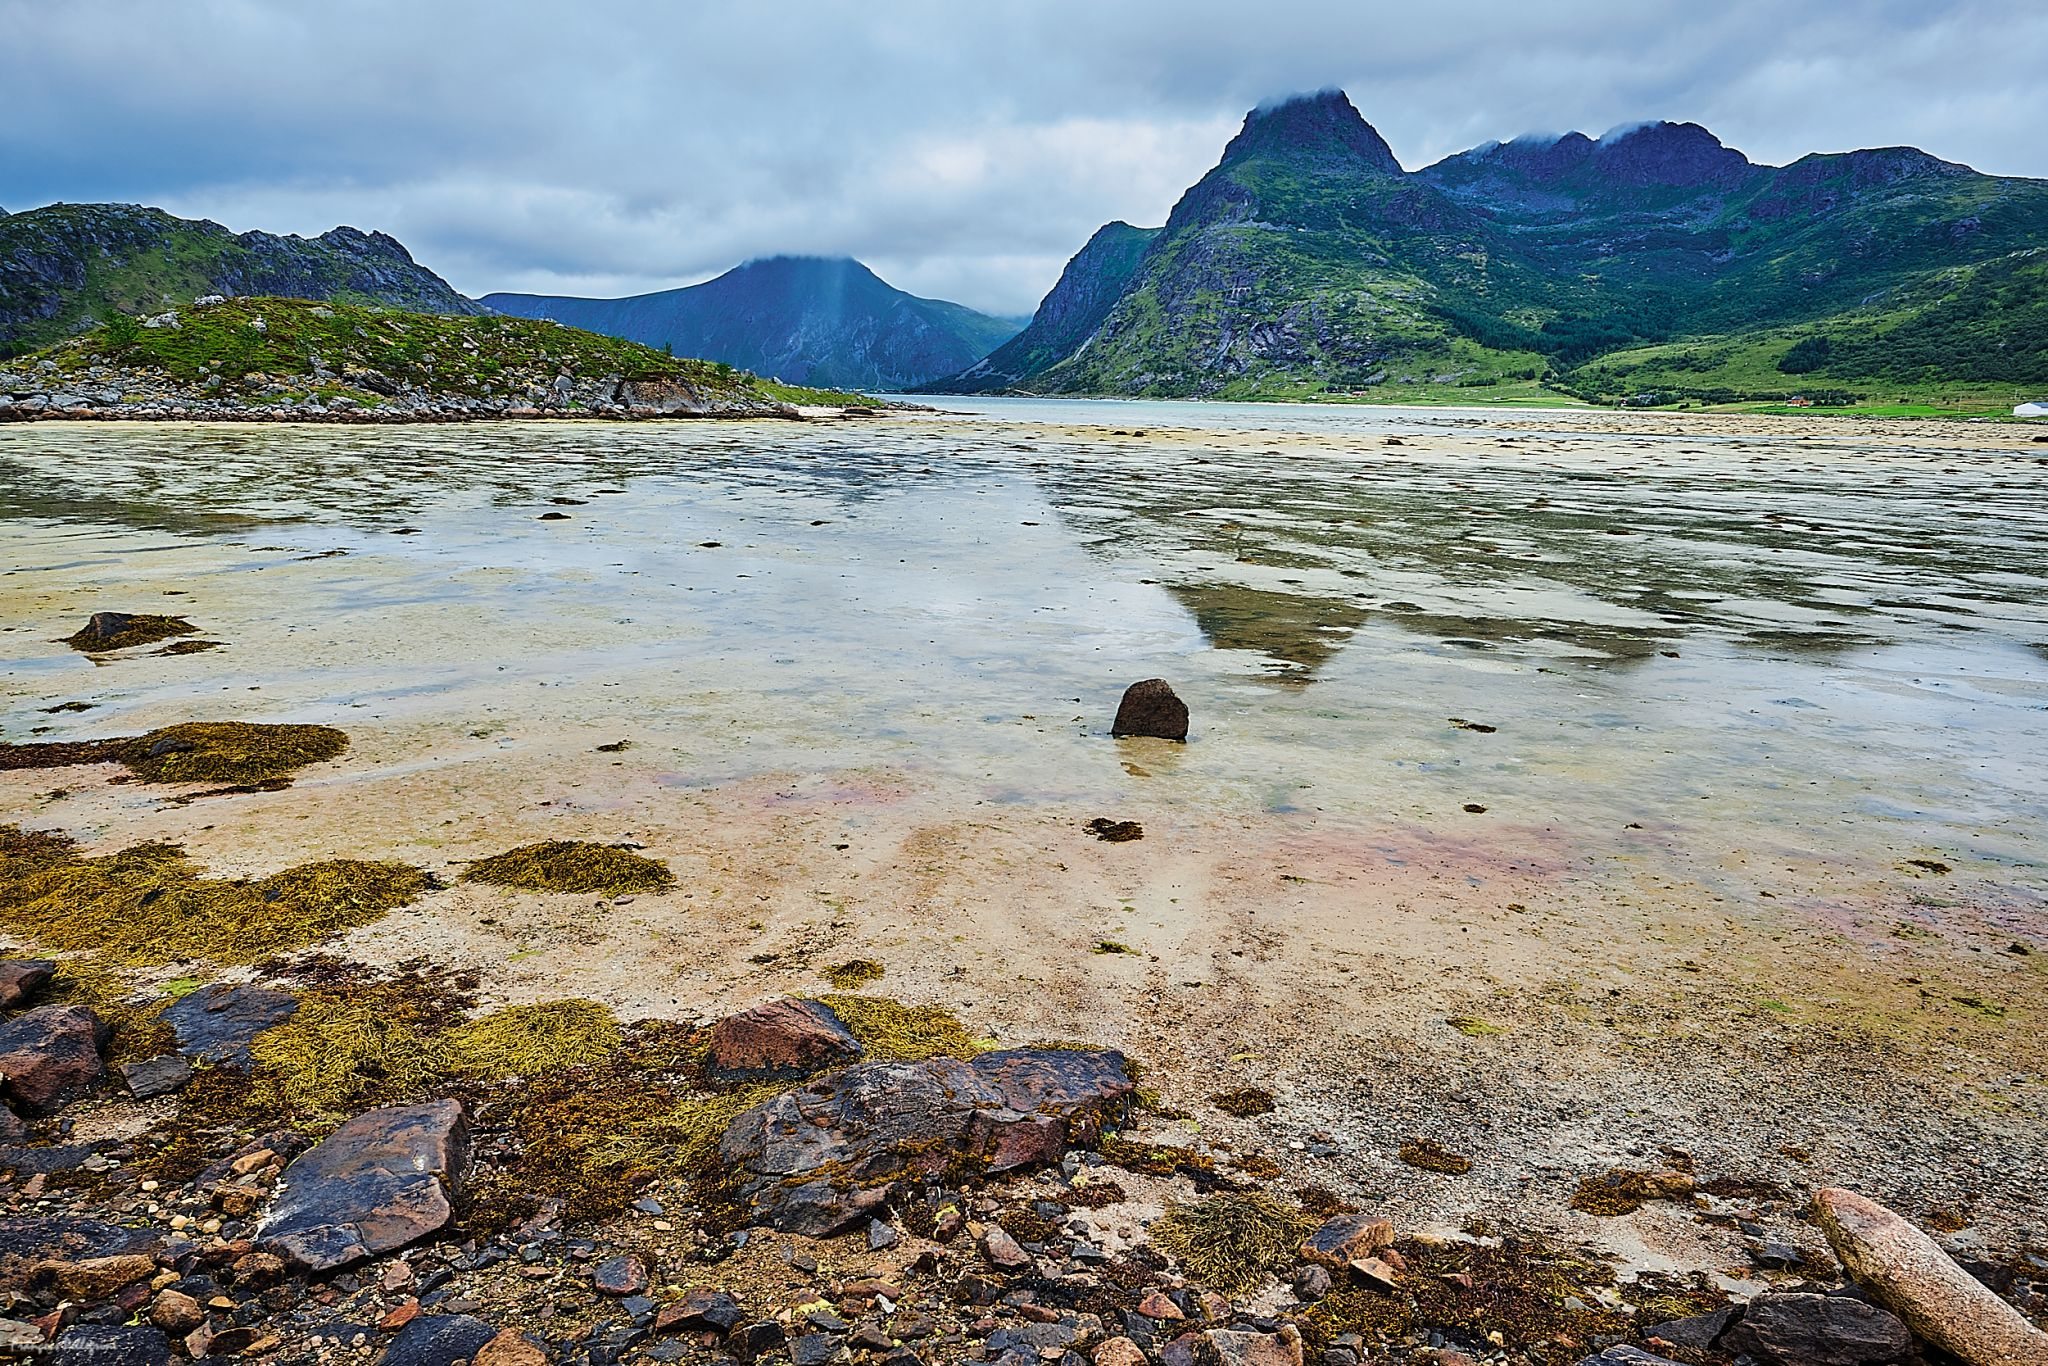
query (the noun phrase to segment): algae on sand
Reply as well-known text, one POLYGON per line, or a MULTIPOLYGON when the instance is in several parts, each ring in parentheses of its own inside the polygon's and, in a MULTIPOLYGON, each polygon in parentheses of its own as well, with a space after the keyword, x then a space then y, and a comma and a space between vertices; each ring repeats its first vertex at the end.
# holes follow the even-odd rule
POLYGON ((1293 1205, 1260 1193, 1220 1193, 1192 1203, 1172 1205, 1151 1228, 1152 1243, 1176 1258, 1199 1283, 1227 1293, 1242 1293, 1256 1288, 1268 1275, 1276 1275, 1292 1266, 1302 1241, 1314 1229, 1314 1221, 1293 1205))
POLYGON ((334 758, 348 748, 346 733, 327 726, 236 722, 185 722, 152 731, 126 744, 120 754, 120 761, 146 781, 175 783, 184 782, 250 783, 285 777, 310 764, 334 758))
POLYGON ((438 1047, 446 1072, 489 1081, 541 1076, 597 1062, 619 1048, 624 1038, 611 1011, 600 1003, 582 999, 568 999, 500 1009, 452 1029, 438 1047))
POLYGON ((939 1006, 908 1006, 891 999, 830 993, 817 999, 830 1008, 862 1044, 866 1061, 920 1061, 941 1056, 969 1059, 995 1048, 995 1041, 975 1036, 950 1012, 939 1006))
POLYGON ((616 846, 580 841, 556 840, 525 845, 472 863, 462 875, 462 880, 536 891, 611 894, 664 891, 674 884, 674 876, 664 864, 616 846))
POLYGON ((215 782, 234 784, 255 784, 282 780, 305 766, 336 757, 349 747, 345 732, 326 726, 235 722, 187 722, 161 728, 137 737, 0 745, 0 769, 33 769, 119 762, 144 781, 167 783, 215 782))
POLYGON ((430 873, 403 863, 334 860, 296 866, 254 882, 202 877, 176 845, 149 842, 97 857, 82 856, 64 834, 0 826, 0 923, 50 950, 96 952, 102 960, 140 966, 203 958, 223 963, 252 963, 373 921, 438 885, 430 873))
POLYGON ((78 651, 93 653, 118 650, 155 642, 181 635, 197 634, 197 628, 183 617, 102 612, 94 614, 86 627, 63 639, 63 643, 78 651))

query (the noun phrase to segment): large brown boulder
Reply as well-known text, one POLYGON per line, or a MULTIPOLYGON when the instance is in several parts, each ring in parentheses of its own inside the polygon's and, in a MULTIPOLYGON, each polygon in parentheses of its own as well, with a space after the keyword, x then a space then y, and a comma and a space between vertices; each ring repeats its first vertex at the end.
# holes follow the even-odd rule
POLYGON ((29 1000, 52 980, 58 964, 51 960, 0 959, 0 1011, 17 1009, 27 1004, 29 1000))
POLYGON ((864 1048, 830 1007, 815 1001, 784 998, 721 1019, 712 1029, 709 1047, 709 1067, 714 1080, 730 1082, 794 1078, 859 1061, 864 1048))
POLYGON ((469 1142, 466 1115, 460 1101, 440 1100, 414 1105, 372 1110, 345 1123, 288 1167, 258 1233, 259 1245, 304 1270, 318 1273, 396 1249, 439 1230, 452 1219, 466 1172, 469 1142))
POLYGON ((1149 737, 1185 742, 1189 729, 1189 710, 1166 680, 1154 678, 1132 684, 1123 695, 1112 728, 1112 735, 1149 737))
POLYGON ((46 1114, 88 1091, 105 1072, 100 1053, 103 1030, 92 1010, 81 1006, 57 1005, 34 1009, 0 1025, 0 1089, 15 1108, 32 1115, 46 1114))
POLYGON ((739 1196, 754 1220, 782 1230, 821 1237, 877 1210, 902 1184, 936 1180, 970 1171, 1000 1171, 1059 1159, 1070 1144, 1091 1145, 1104 1129, 1127 1116, 1133 1089, 1122 1054, 1105 1050, 1023 1049, 987 1053, 969 1062, 941 1057, 922 1062, 865 1064, 834 1072, 762 1104, 733 1121, 721 1144, 721 1158, 739 1177, 739 1196))
POLYGON ((1843 1188, 1825 1188, 1815 1195, 1814 1214, 1848 1273, 1922 1338, 1970 1366, 2048 1366, 2048 1338, 2009 1305, 1953 1261, 1930 1237, 1878 1203, 1843 1188))

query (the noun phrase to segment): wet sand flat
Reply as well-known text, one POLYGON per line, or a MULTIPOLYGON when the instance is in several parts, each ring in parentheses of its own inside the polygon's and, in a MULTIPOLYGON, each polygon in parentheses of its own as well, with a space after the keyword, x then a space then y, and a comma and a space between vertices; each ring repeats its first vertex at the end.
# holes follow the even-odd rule
MULTIPOLYGON (((459 885, 351 934, 339 951, 375 964, 420 957, 478 970, 493 1001, 591 995, 627 1015, 696 1020, 821 983, 825 967, 872 957, 893 996, 948 1005, 998 1038, 1101 1039, 1146 1060, 1195 1141, 1277 1151, 1309 1180, 1452 1224, 1477 1213, 1621 1235, 1564 1207, 1579 1173, 1676 1146, 1709 1169, 1802 1185, 1824 1174, 2025 1240, 2048 1164, 2048 969, 2048 461, 2012 428, 1795 419, 1017 401, 861 422, 319 430, 158 426, 0 429, 0 725, 8 741, 102 738, 195 718, 317 722, 348 731, 350 751, 280 790, 189 801, 93 768, 0 773, 0 822, 67 831, 94 851, 169 839, 217 874, 258 875, 307 858, 399 858, 441 871, 534 839, 632 841, 678 874, 666 896, 552 897, 459 885), (87 657, 56 642, 95 610, 176 612, 221 649, 87 657), (1188 746, 1107 737, 1125 683, 1166 676, 1195 713, 1188 746), (1475 1157, 1470 1177, 1421 1176, 1394 1155, 1419 1135, 1475 1157), (1233 1120, 1205 1097, 1251 1083, 1279 1093, 1274 1115, 1233 1120), (1082 827, 1096 816, 1143 823, 1142 841, 1101 844, 1082 827)), ((1687 1260, 1693 1225, 1654 1222, 1637 1260, 1687 1260)))

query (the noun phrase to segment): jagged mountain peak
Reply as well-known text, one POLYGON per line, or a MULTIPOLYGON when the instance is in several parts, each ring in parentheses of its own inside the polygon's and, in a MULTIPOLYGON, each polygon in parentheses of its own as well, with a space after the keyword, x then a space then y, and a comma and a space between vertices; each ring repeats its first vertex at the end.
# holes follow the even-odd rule
POLYGON ((1389 174, 1402 174, 1402 169, 1385 140, 1363 118, 1342 90, 1327 89, 1312 93, 1294 95, 1256 107, 1246 115, 1243 126, 1224 151, 1221 166, 1261 158, 1314 161, 1320 163, 1347 162, 1389 174))
POLYGON ((1604 176, 1614 182, 1642 186, 1684 186, 1734 183, 1754 168, 1741 152, 1725 146, 1712 132, 1697 123, 1657 120, 1622 126, 1604 135, 1592 148, 1592 158, 1600 164, 1604 176))

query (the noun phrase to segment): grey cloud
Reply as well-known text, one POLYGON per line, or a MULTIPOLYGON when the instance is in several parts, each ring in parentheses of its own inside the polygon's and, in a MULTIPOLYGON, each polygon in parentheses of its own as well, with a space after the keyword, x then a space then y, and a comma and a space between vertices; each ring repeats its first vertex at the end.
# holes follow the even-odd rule
POLYGON ((1809 151, 1906 142, 2001 173, 2047 175, 2048 11, 2035 0, 1646 3, 1642 0, 1443 0, 1421 8, 1338 0, 1085 4, 1067 0, 727 3, 334 0, 314 6, 295 0, 1 0, 0 203, 14 209, 56 198, 141 200, 244 227, 313 232, 343 221, 390 230, 460 288, 628 292, 700 280, 748 256, 784 251, 857 254, 901 286, 1003 312, 1027 312, 1089 232, 1112 217, 1153 224, 1214 159, 1245 109, 1281 93, 1341 85, 1409 166, 1531 129, 1600 131, 1644 117, 1698 120, 1758 160, 1785 161, 1809 151))

